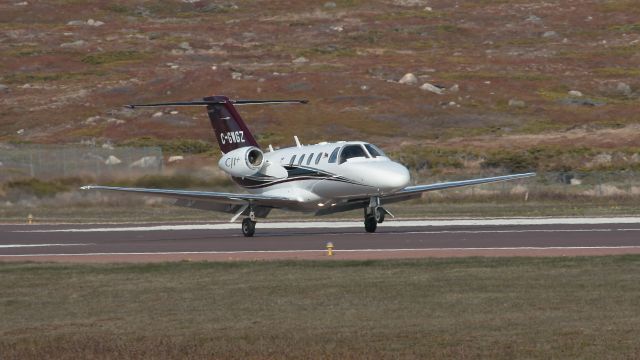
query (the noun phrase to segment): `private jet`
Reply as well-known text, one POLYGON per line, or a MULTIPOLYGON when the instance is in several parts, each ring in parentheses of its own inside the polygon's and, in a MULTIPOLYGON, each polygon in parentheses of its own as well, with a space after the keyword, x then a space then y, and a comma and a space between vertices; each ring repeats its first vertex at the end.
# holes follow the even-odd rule
POLYGON ((389 158, 379 147, 365 141, 349 141, 323 142, 313 145, 302 145, 295 136, 296 146, 274 150, 270 144, 267 151, 261 148, 236 109, 237 106, 260 104, 307 104, 307 100, 231 100, 225 96, 210 96, 198 101, 173 102, 127 105, 131 109, 148 107, 205 106, 222 154, 217 165, 248 193, 234 193, 169 189, 135 188, 91 185, 83 186, 83 190, 104 190, 158 196, 174 199, 174 205, 233 214, 231 223, 243 215, 242 228, 243 235, 249 237, 254 236, 257 218, 266 218, 272 209, 312 213, 319 216, 360 209, 364 211, 364 229, 372 234, 384 220, 386 215, 393 216, 385 206, 389 204, 417 198, 424 192, 503 181, 513 180, 535 176, 535 172, 422 185, 410 185, 410 172, 405 166, 389 158))

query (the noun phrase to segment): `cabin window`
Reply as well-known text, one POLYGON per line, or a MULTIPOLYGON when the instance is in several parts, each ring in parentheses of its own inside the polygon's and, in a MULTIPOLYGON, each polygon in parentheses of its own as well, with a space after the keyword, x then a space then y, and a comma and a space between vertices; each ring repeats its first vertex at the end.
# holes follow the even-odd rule
POLYGON ((330 163, 335 163, 337 159, 338 152, 340 148, 338 147, 339 148, 335 148, 331 154, 328 161, 330 163))
POLYGON ((311 153, 309 156, 306 164, 307 166, 310 165, 311 162, 313 158, 314 153, 311 153))
POLYGON ((319 152, 316 158, 315 164, 318 165, 323 155, 322 151, 320 154, 319 152))
POLYGON ((386 156, 384 152, 376 146, 372 144, 364 144, 365 147, 369 153, 373 158, 380 156, 386 156))
POLYGON ((341 154, 340 155, 340 159, 339 164, 346 162, 349 158, 363 157, 367 158, 368 156, 364 149, 361 145, 346 145, 342 150, 341 154))
POLYGON ((293 165, 295 161, 296 155, 293 155, 291 158, 291 159, 289 163, 289 165, 293 165))
POLYGON ((299 157, 298 165, 302 165, 303 162, 305 157, 305 154, 302 154, 300 158, 299 157))

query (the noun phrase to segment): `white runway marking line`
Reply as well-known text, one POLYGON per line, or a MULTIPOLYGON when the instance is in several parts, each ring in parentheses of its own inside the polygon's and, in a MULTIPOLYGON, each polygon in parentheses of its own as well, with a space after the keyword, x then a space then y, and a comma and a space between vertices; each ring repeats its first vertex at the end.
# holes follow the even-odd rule
MULTIPOLYGON (((640 224, 640 217, 616 217, 614 218, 524 218, 502 219, 474 219, 452 220, 417 220, 387 221, 381 226, 387 228, 401 227, 438 226, 494 226, 517 225, 587 225, 610 224, 640 224)), ((207 230, 220 230, 239 229, 241 224, 233 223, 226 223, 222 224, 196 224, 174 225, 138 226, 56 229, 17 230, 13 232, 103 232, 164 231, 207 230)), ((361 228, 364 223, 351 221, 339 222, 272 222, 258 223, 258 229, 297 229, 320 228, 361 228)))
POLYGON ((528 233, 539 232, 544 233, 567 232, 613 232, 618 231, 622 232, 629 231, 640 231, 640 228, 613 228, 611 229, 543 229, 515 230, 476 230, 478 231, 468 230, 432 231, 423 231, 403 232, 403 234, 441 234, 445 233, 460 234, 464 234, 499 233, 528 233))
MULTIPOLYGON (((195 251, 173 252, 140 252, 118 253, 91 253, 69 254, 29 254, 7 255, 0 255, 0 258, 5 257, 36 257, 59 256, 116 256, 129 255, 133 256, 148 255, 210 255, 257 254, 305 253, 326 253, 326 250, 257 250, 255 251, 205 251, 199 252, 195 251)), ((437 252, 450 251, 479 251, 488 250, 486 251, 505 250, 509 251, 518 250, 619 250, 640 250, 640 246, 594 246, 590 247, 507 247, 477 248, 422 248, 400 249, 355 249, 333 250, 337 254, 343 252, 400 252, 433 251, 437 252)))
POLYGON ((35 247, 47 247, 66 246, 77 246, 92 245, 94 244, 85 243, 79 244, 81 243, 77 243, 75 244, 0 244, 0 248, 14 248, 35 247))

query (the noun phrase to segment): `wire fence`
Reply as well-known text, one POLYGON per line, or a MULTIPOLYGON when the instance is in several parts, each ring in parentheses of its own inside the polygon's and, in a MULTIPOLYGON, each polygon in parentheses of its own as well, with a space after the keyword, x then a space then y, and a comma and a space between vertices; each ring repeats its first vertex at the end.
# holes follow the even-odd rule
POLYGON ((163 168, 163 157, 162 150, 158 147, 98 147, 59 145, 0 145, 0 182, 26 178, 50 179, 83 176, 87 176, 99 179, 140 176, 144 175, 161 173, 163 168))
MULTIPOLYGON (((124 178, 134 178, 145 175, 163 173, 164 167, 161 147, 101 147, 58 145, 36 145, 28 144, 14 145, 0 144, 0 183, 18 179, 35 178, 46 180, 71 177, 90 177, 98 180, 124 178)), ((565 172, 540 172, 536 177, 499 183, 452 189, 446 191, 430 193, 427 195, 449 197, 488 196, 559 197, 616 197, 640 196, 640 171, 602 171, 594 172, 567 171, 565 172)), ((435 175, 422 172, 413 176, 415 183, 424 184, 502 175, 508 173, 497 169, 480 172, 462 172, 458 174, 435 175)))

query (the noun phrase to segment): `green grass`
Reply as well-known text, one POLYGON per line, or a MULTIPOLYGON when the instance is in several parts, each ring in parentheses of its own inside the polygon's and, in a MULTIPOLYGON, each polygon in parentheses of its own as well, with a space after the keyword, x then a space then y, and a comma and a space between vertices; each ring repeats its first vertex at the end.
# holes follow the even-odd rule
MULTIPOLYGON (((608 149, 580 146, 567 146, 549 145, 535 146, 525 149, 498 149, 480 150, 462 147, 454 148, 444 148, 420 146, 404 146, 395 151, 390 152, 390 156, 413 170, 429 169, 433 173, 458 169, 464 169, 463 160, 480 160, 483 169, 501 169, 512 172, 535 170, 540 171, 581 171, 585 172, 608 171, 640 171, 640 165, 623 159, 632 157, 636 153, 640 151, 637 147, 622 147, 615 152, 608 149), (592 164, 593 159, 600 154, 613 154, 614 158, 609 164, 592 164)), ((557 128, 563 125, 540 122, 530 122, 522 128, 530 132, 541 131, 546 128, 557 128)), ((499 132, 501 127, 487 126, 481 130, 499 132)), ((476 129, 468 129, 467 132, 472 132, 476 129)), ((616 125, 612 122, 609 126, 616 125)))
POLYGON ((626 14, 638 13, 639 11, 636 0, 611 0, 602 3, 597 6, 596 11, 600 11, 606 13, 623 12, 626 14))
POLYGON ((140 147, 159 146, 162 150, 164 154, 171 155, 199 154, 206 153, 214 153, 216 149, 212 143, 194 139, 184 139, 182 138, 170 140, 163 140, 148 136, 146 137, 142 137, 125 140, 118 144, 119 146, 140 147))
POLYGON ((507 79, 522 81, 547 81, 552 79, 552 77, 545 74, 533 72, 499 72, 477 71, 472 72, 449 72, 440 74, 441 78, 452 80, 484 80, 507 79))
POLYGON ((626 33, 633 32, 640 33, 640 23, 634 23, 632 24, 627 24, 614 26, 613 29, 620 32, 626 33))
POLYGON ((112 185, 123 186, 129 186, 149 188, 156 188, 189 189, 199 188, 204 189, 213 189, 228 188, 234 185, 229 177, 212 177, 205 179, 199 178, 191 175, 181 174, 176 174, 174 175, 145 175, 139 178, 132 180, 129 179, 110 182, 107 182, 112 185))
POLYGON ((89 138, 93 138, 98 137, 104 132, 108 125, 104 123, 102 124, 90 125, 83 127, 78 127, 71 130, 67 132, 67 137, 72 139, 89 138))
POLYGON ((640 76, 640 69, 636 68, 631 68, 609 67, 601 68, 594 69, 594 72, 599 75, 605 76, 622 77, 636 77, 640 76))
POLYGON ((547 132, 560 131, 566 129, 567 125, 559 123, 551 119, 539 119, 525 122, 518 130, 525 134, 539 134, 547 132))
POLYGON ((17 45, 12 47, 8 50, 3 51, 1 55, 8 57, 27 57, 31 56, 40 55, 48 52, 40 47, 29 44, 25 45, 17 45))
MULTIPOLYGON (((41 199, 69 192, 77 191, 83 185, 99 183, 103 185, 134 187, 156 188, 189 189, 215 189, 219 191, 223 189, 229 190, 234 186, 230 178, 225 176, 210 176, 205 178, 196 176, 189 174, 178 174, 168 175, 154 174, 152 175, 145 175, 134 178, 120 178, 96 180, 96 178, 90 177, 66 177, 47 180, 43 180, 36 178, 26 178, 7 181, 6 183, 0 183, 0 200, 4 200, 3 198, 8 194, 11 199, 19 198, 25 195, 31 195, 41 199)), ((65 206, 72 206, 72 204, 65 204, 65 206)))
MULTIPOLYGON (((555 102, 559 102, 565 99, 569 98, 569 96, 566 92, 559 89, 541 89, 537 91, 538 95, 545 100, 555 102)), ((625 104, 625 100, 611 97, 599 96, 591 96, 582 99, 601 104, 616 105, 625 104)), ((604 70, 608 75, 606 76, 616 76, 616 70, 608 69, 610 70, 604 70)))
POLYGON ((640 256, 557 258, 482 258, 375 261, 182 263, 107 265, 0 264, 0 353, 7 359, 74 358, 275 358, 322 358, 326 359, 401 358, 511 359, 516 358, 637 358, 640 354, 640 312, 640 256))
POLYGON ((322 47, 315 47, 302 50, 298 51, 297 55, 302 56, 315 58, 319 57, 324 58, 332 58, 353 57, 356 55, 356 51, 354 49, 346 47, 320 46, 322 47))
POLYGON ((412 146, 404 146, 400 151, 390 154, 393 158, 408 167, 412 169, 428 168, 432 170, 435 170, 439 168, 463 168, 462 158, 469 154, 463 151, 455 149, 446 149, 434 147, 412 146))
MULTIPOLYGON (((380 12, 375 15, 375 19, 378 21, 392 21, 396 22, 408 19, 422 19, 431 20, 445 16, 442 12, 436 11, 430 11, 432 12, 421 10, 407 10, 384 12, 380 12)), ((455 27, 455 25, 443 25, 446 26, 450 26, 455 27)))
POLYGON ((140 61, 146 59, 149 55, 136 51, 128 50, 126 51, 115 51, 98 53, 90 54, 82 58, 81 61, 84 63, 94 65, 100 65, 116 63, 131 62, 140 61))
POLYGON ((83 80, 95 76, 105 76, 106 73, 95 71, 84 71, 82 72, 74 72, 34 73, 20 73, 18 72, 7 75, 3 81, 10 84, 18 84, 47 82, 64 81, 70 81, 83 80))
POLYGON ((65 178, 48 181, 42 180, 35 178, 29 178, 18 180, 10 181, 0 187, 0 189, 7 191, 19 191, 23 193, 30 194, 39 197, 50 197, 62 192, 70 191, 73 186, 82 183, 82 178, 65 178))
POLYGON ((453 24, 441 24, 436 26, 436 31, 442 33, 455 33, 464 32, 464 29, 457 26, 453 24))

